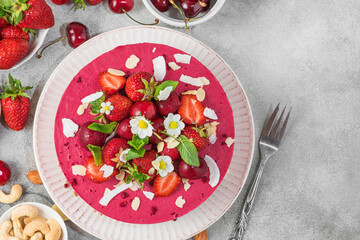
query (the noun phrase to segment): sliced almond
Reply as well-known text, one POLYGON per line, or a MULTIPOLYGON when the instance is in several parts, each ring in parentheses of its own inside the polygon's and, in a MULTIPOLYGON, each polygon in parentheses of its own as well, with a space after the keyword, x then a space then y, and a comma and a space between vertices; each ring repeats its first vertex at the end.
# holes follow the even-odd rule
POLYGON ((121 170, 120 170, 119 174, 116 175, 115 178, 120 181, 124 179, 125 173, 125 171, 121 170))
POLYGON ((167 143, 167 148, 170 149, 176 148, 180 143, 176 140, 174 139, 175 140, 169 143, 167 143))
POLYGON ((184 183, 184 187, 185 193, 191 186, 191 185, 188 181, 184 183))
POLYGON ((182 177, 182 181, 184 184, 189 181, 189 179, 183 178, 182 177))
POLYGON ((197 94, 197 90, 190 90, 183 92, 182 95, 196 95, 197 94))
POLYGON ((163 152, 164 146, 164 142, 159 142, 157 145, 157 151, 159 154, 162 150, 163 152))
POLYGON ((89 104, 88 102, 85 102, 82 104, 85 110, 88 108, 89 104))
POLYGON ((111 68, 108 69, 108 73, 109 73, 116 76, 125 76, 125 73, 123 71, 111 68))
POLYGON ((230 137, 228 137, 225 141, 226 144, 229 148, 235 141, 236 140, 230 137))
POLYGON ((211 126, 215 127, 220 124, 220 123, 216 121, 212 121, 214 122, 211 122, 211 126))
POLYGON ((124 180, 121 180, 117 183, 119 184, 117 184, 112 187, 116 188, 126 183, 125 182, 124 180))
POLYGON ((137 68, 136 67, 140 60, 136 55, 131 55, 127 60, 125 64, 126 68, 131 69, 137 68))
POLYGON ((28 179, 33 183, 38 185, 42 184, 42 180, 41 179, 38 171, 36 170, 32 170, 34 171, 29 171, 27 174, 28 179))
POLYGON ((164 142, 169 143, 175 140, 174 139, 173 137, 168 137, 164 139, 164 142))
POLYGON ((81 165, 73 165, 72 167, 72 171, 73 175, 85 176, 86 172, 86 170, 85 166, 81 165))
POLYGON ((149 169, 148 173, 149 175, 153 175, 155 172, 155 168, 153 167, 149 169))
POLYGON ((205 92, 203 88, 199 88, 196 93, 196 97, 198 101, 202 102, 205 98, 205 92))
POLYGON ((193 237, 194 239, 195 240, 208 240, 207 230, 205 230, 199 233, 193 237))
POLYGON ((183 205, 186 203, 185 198, 184 200, 182 196, 180 196, 176 199, 175 204, 176 206, 180 208, 183 208, 183 205))
POLYGON ((159 169, 160 165, 160 162, 158 161, 153 161, 152 164, 155 169, 159 169))
POLYGON ((77 114, 80 115, 84 114, 85 110, 84 105, 83 104, 79 105, 79 106, 77 110, 77 114))
POLYGON ((202 80, 203 85, 209 85, 210 83, 210 81, 205 77, 200 77, 201 82, 202 80))
POLYGON ((174 70, 175 71, 180 69, 181 67, 174 62, 169 62, 168 64, 170 68, 174 70))
POLYGON ((135 181, 131 182, 133 183, 131 187, 129 188, 133 191, 137 191, 140 187, 139 184, 135 181))
POLYGON ((132 202, 131 205, 132 209, 135 211, 137 211, 140 205, 140 198, 139 197, 135 197, 132 202))

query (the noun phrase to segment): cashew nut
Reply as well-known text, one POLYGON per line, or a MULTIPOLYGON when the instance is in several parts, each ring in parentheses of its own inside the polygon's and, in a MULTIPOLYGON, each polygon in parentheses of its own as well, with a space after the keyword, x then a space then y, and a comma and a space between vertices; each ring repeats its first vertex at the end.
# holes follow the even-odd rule
POLYGON ((38 212, 37 208, 30 205, 24 204, 14 209, 11 214, 11 220, 14 221, 19 218, 24 217, 34 218, 38 216, 38 212))
POLYGON ((19 238, 11 236, 10 236, 9 232, 12 230, 13 226, 11 222, 12 221, 6 221, 2 223, 0 229, 0 240, 19 240, 19 238))
POLYGON ((31 217, 24 218, 23 223, 24 221, 25 226, 26 225, 31 222, 34 221, 39 221, 46 222, 46 219, 40 216, 35 216, 37 217, 29 218, 31 217))
POLYGON ((25 226, 24 231, 24 235, 28 236, 32 236, 36 233, 35 232, 39 231, 45 235, 50 232, 50 229, 47 223, 39 221, 32 221, 25 226))
POLYGON ((5 194, 1 189, 0 192, 0 201, 1 203, 5 203, 7 204, 12 203, 16 201, 21 197, 22 193, 22 189, 21 185, 17 184, 12 186, 11 193, 9 194, 5 194))
POLYGON ((43 234, 41 232, 37 232, 29 239, 32 240, 43 240, 43 234))
POLYGON ((50 232, 45 235, 45 240, 59 240, 62 232, 60 224, 54 219, 48 219, 47 222, 50 228, 50 232))
POLYGON ((13 221, 13 226, 15 238, 16 237, 20 239, 24 239, 23 228, 21 224, 19 219, 15 219, 17 220, 13 221))

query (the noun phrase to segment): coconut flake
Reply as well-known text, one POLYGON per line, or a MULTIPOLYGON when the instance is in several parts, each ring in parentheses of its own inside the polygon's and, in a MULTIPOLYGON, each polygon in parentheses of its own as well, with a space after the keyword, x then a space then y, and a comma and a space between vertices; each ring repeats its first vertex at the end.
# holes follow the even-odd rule
POLYGON ((106 178, 110 176, 111 176, 111 173, 112 175, 114 171, 114 167, 112 166, 111 166, 104 164, 100 169, 99 171, 103 171, 104 173, 103 172, 103 177, 106 178))
POLYGON ((104 195, 102 196, 104 196, 111 192, 112 191, 108 188, 106 188, 104 192, 104 195))
POLYGON ((128 183, 130 184, 124 184, 114 189, 110 192, 102 197, 99 202, 99 204, 104 205, 102 206, 107 206, 110 201, 116 196, 123 191, 131 187, 132 185, 132 183, 128 183))
POLYGON ((74 137, 77 132, 78 132, 79 128, 79 126, 70 119, 66 118, 64 118, 62 119, 63 129, 63 134, 64 134, 66 138, 73 137, 74 137))
POLYGON ((136 55, 131 55, 127 60, 125 64, 126 68, 131 69, 137 68, 136 67, 140 60, 136 55))
POLYGON ((174 59, 175 57, 176 62, 187 64, 190 64, 191 56, 187 54, 174 54, 174 59))
POLYGON ((236 140, 230 137, 228 137, 225 141, 226 144, 229 148, 235 141, 236 140))
POLYGON ((89 103, 94 101, 102 97, 103 96, 103 92, 101 91, 102 92, 97 92, 89 95, 85 97, 80 101, 83 103, 89 103))
POLYGON ((194 78, 183 74, 181 75, 179 80, 182 82, 195 86, 200 87, 204 85, 202 80, 199 78, 194 78))
POLYGON ((170 86, 168 87, 167 87, 163 90, 160 91, 158 96, 158 100, 162 101, 167 100, 170 95, 170 94, 173 90, 173 88, 174 87, 170 86))
POLYGON ((114 188, 116 188, 126 183, 125 182, 124 180, 120 180, 116 185, 113 185, 114 188))
POLYGON ((217 138, 215 134, 212 134, 211 136, 210 134, 209 141, 212 145, 213 144, 216 142, 217 138))
POLYGON ((185 192, 189 190, 188 189, 192 186, 191 185, 188 181, 184 183, 184 188, 185 192))
POLYGON ((175 71, 180 69, 181 67, 174 62, 169 62, 168 64, 170 68, 174 70, 175 71))
POLYGON ((166 67, 165 58, 162 56, 158 56, 158 57, 152 60, 154 69, 154 76, 157 81, 163 81, 165 77, 166 73, 166 67))
POLYGON ((73 165, 72 167, 72 171, 73 175, 84 176, 86 175, 86 170, 85 166, 81 165, 73 165))
POLYGON ((208 166, 210 174, 209 177, 209 183, 211 187, 215 187, 219 182, 220 178, 220 172, 218 167, 216 163, 210 156, 206 155, 205 155, 204 159, 208 166))
POLYGON ((130 148, 127 149, 121 152, 120 157, 119 158, 121 162, 126 163, 127 162, 126 158, 128 153, 130 150, 130 148))
POLYGON ((176 199, 175 204, 176 206, 180 208, 183 208, 183 205, 186 203, 185 198, 184 200, 182 196, 180 196, 176 199))
POLYGON ((108 74, 109 73, 116 76, 125 76, 125 72, 123 72, 123 71, 111 68, 109 68, 108 70, 108 74))
POLYGON ((140 198, 139 197, 135 197, 132 202, 131 205, 132 209, 135 211, 137 211, 140 205, 140 198))
POLYGON ((206 107, 203 112, 204 116, 211 119, 215 120, 219 119, 218 118, 214 110, 210 108, 206 107))
POLYGON ((116 175, 115 178, 120 181, 124 179, 125 175, 125 171, 124 170, 120 170, 119 174, 116 175))
POLYGON ((164 142, 159 142, 157 145, 157 152, 159 153, 163 151, 165 143, 164 145, 164 142))
POLYGON ((148 199, 152 200, 153 199, 155 194, 151 192, 145 191, 143 191, 143 193, 148 199))
POLYGON ((153 54, 156 50, 156 47, 154 47, 152 51, 153 54))

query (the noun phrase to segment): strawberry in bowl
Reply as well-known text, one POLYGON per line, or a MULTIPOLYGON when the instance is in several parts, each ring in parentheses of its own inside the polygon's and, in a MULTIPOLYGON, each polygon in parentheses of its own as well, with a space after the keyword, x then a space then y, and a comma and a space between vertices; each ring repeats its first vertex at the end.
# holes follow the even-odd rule
POLYGON ((168 46, 157 44, 144 43, 140 44, 120 46, 96 59, 80 71, 71 82, 64 93, 58 109, 55 124, 55 144, 60 165, 68 181, 80 197, 96 210, 114 219, 130 223, 157 223, 176 219, 197 207, 211 195, 224 177, 231 161, 234 146, 228 143, 234 136, 234 125, 231 107, 219 83, 207 68, 189 55, 168 46))

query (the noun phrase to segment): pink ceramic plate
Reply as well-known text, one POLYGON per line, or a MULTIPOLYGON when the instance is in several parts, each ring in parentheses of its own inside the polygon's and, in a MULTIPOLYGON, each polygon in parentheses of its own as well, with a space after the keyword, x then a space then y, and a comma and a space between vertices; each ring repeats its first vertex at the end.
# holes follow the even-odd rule
POLYGON ((186 239, 208 227, 220 217, 231 205, 239 193, 246 178, 251 162, 254 145, 254 134, 251 110, 245 94, 238 80, 227 64, 214 52, 200 42, 184 34, 168 29, 153 27, 133 27, 110 31, 90 40, 71 53, 56 69, 48 81, 40 98, 35 117, 34 132, 34 148, 37 165, 45 186, 52 198, 60 208, 71 220, 90 233, 102 239, 186 239), (170 221, 153 224, 134 224, 122 222, 95 212, 81 197, 75 197, 71 188, 64 188, 65 178, 58 164, 54 141, 55 116, 63 93, 73 79, 83 67, 101 55, 110 51, 119 46, 137 43, 153 43, 166 45, 189 54, 206 66, 219 82, 225 92, 233 110, 235 133, 234 153, 227 173, 215 192, 204 202, 198 207, 174 221, 170 221))

